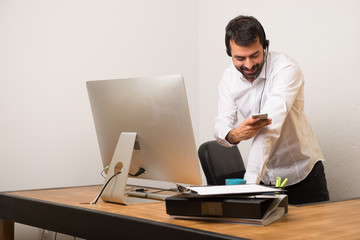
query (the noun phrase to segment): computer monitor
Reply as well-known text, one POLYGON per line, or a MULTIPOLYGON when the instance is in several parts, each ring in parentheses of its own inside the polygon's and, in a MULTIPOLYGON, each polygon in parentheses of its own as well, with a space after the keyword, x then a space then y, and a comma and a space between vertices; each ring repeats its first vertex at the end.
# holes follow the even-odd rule
MULTIPOLYGON (((198 185, 202 184, 199 164, 187 99, 183 77, 179 75, 171 75, 169 76, 134 78, 92 81, 86 82, 103 165, 105 167, 110 165, 108 176, 113 175, 119 163, 124 172, 128 171, 132 175, 136 175, 139 169, 145 169, 144 173, 134 178, 198 185), (127 171, 125 157, 119 157, 118 154, 131 154, 126 158, 130 158, 127 171), (116 153, 116 151, 125 151, 125 153, 116 153), (124 139, 118 139, 122 135, 124 139)), ((113 196, 106 196, 124 187, 125 182, 108 187, 110 192, 101 197, 107 201, 118 202, 113 196)), ((122 181, 127 181, 127 175, 121 173, 122 181)), ((119 191, 119 195, 124 193, 119 191)))

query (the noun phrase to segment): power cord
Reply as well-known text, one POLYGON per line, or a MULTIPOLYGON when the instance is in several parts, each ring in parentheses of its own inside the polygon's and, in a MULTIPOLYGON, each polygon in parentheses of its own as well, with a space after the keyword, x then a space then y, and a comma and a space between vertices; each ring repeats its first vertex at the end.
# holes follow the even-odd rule
MULTIPOLYGON (((108 179, 108 181, 104 184, 102 189, 99 194, 95 199, 95 200, 90 203, 92 206, 92 204, 96 204, 98 200, 102 194, 109 182, 116 176, 122 172, 120 171, 116 173, 108 179)), ((145 173, 145 169, 141 167, 140 167, 136 173, 135 174, 131 174, 129 173, 127 174, 133 177, 139 176, 140 175, 144 173, 145 173)), ((107 166, 102 170, 101 174, 105 179, 106 177, 102 174, 106 171, 105 170, 109 168, 109 166, 107 166)))
POLYGON ((140 175, 144 173, 145 173, 145 169, 141 167, 140 167, 136 173, 134 174, 129 173, 127 174, 133 177, 139 176, 140 175))
POLYGON ((121 171, 120 171, 116 173, 108 179, 108 180, 104 185, 102 189, 99 194, 94 201, 89 204, 96 204, 103 192, 108 184, 113 178, 121 173, 121 171))

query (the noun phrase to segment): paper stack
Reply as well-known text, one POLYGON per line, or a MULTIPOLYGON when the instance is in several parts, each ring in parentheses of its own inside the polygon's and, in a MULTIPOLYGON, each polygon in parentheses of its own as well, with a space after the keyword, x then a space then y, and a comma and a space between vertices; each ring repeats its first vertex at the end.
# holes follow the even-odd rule
POLYGON ((178 185, 178 188, 181 193, 178 195, 166 198, 166 210, 169 215, 175 218, 201 220, 221 221, 260 225, 267 225, 277 220, 288 213, 288 206, 287 195, 281 194, 278 189, 267 187, 260 185, 232 185, 210 186, 206 186, 186 187, 178 185))

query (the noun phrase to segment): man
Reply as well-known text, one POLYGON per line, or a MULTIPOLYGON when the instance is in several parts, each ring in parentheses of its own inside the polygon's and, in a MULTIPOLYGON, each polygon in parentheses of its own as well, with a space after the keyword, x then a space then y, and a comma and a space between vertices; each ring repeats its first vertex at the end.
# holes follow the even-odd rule
POLYGON ((224 73, 219 86, 219 95, 218 115, 216 119, 214 133, 217 140, 223 146, 233 146, 245 140, 253 138, 246 169, 245 178, 249 184, 257 184, 274 185, 277 177, 288 178, 287 187, 290 204, 297 204, 330 200, 322 162, 324 159, 318 143, 304 113, 304 81, 302 73, 296 62, 287 55, 273 52, 268 52, 269 42, 266 38, 265 30, 255 17, 239 16, 229 22, 226 28, 225 42, 227 53, 232 59, 233 63, 224 73), (267 113, 269 118, 264 121, 251 116, 258 113, 267 113), (246 119, 238 125, 238 112, 246 119))

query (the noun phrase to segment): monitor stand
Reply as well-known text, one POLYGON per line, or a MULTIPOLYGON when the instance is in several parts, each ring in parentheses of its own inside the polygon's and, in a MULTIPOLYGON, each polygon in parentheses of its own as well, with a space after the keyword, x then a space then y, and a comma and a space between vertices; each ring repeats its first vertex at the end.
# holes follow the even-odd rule
POLYGON ((108 183, 101 196, 104 201, 118 203, 126 205, 133 204, 145 203, 149 203, 160 202, 155 200, 145 198, 129 197, 126 194, 126 184, 131 162, 133 152, 136 140, 137 133, 133 132, 121 132, 117 145, 115 149, 113 157, 108 170, 104 185, 106 184, 113 175, 121 171, 121 173, 116 176, 108 183))

